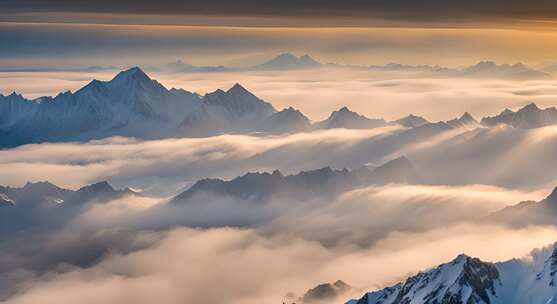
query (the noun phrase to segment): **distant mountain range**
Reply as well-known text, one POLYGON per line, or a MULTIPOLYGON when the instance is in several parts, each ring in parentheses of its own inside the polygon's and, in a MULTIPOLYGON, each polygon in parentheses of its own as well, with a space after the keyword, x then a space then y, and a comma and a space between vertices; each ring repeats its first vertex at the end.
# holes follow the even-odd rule
MULTIPOLYGON (((411 129, 429 124, 424 118, 413 115, 391 122, 378 118, 368 118, 344 107, 334 112, 325 120, 313 123, 301 112, 291 107, 278 112, 271 104, 259 98, 238 83, 226 91, 218 90, 201 96, 181 89, 168 89, 155 80, 151 79, 138 67, 118 73, 111 81, 94 80, 74 93, 68 91, 53 97, 45 97, 29 100, 15 93, 7 96, 0 95, 0 148, 8 148, 30 143, 73 141, 85 141, 113 136, 122 136, 146 139, 209 136, 227 133, 290 133, 333 128, 366 129, 398 124, 411 129)), ((460 118, 447 121, 448 126, 454 128, 464 127, 471 128, 504 124, 519 128, 537 128, 557 123, 557 112, 556 108, 540 109, 533 103, 515 112, 507 110, 496 116, 483 118, 479 124, 468 112, 460 118)))
POLYGON ((309 55, 297 56, 291 53, 282 53, 271 59, 255 66, 240 68, 235 68, 220 66, 196 66, 179 61, 167 64, 163 66, 148 69, 154 71, 177 72, 215 72, 238 71, 270 71, 301 70, 321 68, 343 68, 373 71, 394 72, 414 72, 425 73, 437 76, 450 77, 496 78, 522 80, 545 79, 552 79, 551 69, 546 70, 549 72, 537 70, 522 63, 510 64, 500 64, 490 61, 483 61, 471 66, 460 68, 452 68, 428 65, 408 65, 396 63, 390 63, 383 65, 373 65, 369 66, 359 65, 347 65, 332 63, 322 63, 316 60, 309 55))
POLYGON ((527 257, 496 263, 490 263, 462 254, 451 261, 429 270, 420 273, 392 286, 364 294, 360 299, 350 300, 346 304, 400 304, 404 303, 421 304, 448 304, 457 303, 468 304, 472 303, 479 304, 548 304, 557 303, 557 244, 532 251, 527 257))
MULTIPOLYGON (((179 60, 160 65, 153 65, 146 68, 147 72, 180 73, 200 73, 256 71, 279 71, 302 70, 322 68, 337 69, 353 69, 372 72, 408 72, 417 73, 422 76, 488 78, 519 80, 535 80, 552 79, 557 70, 556 65, 550 65, 537 69, 521 63, 509 64, 498 64, 492 61, 482 61, 474 65, 463 67, 444 67, 436 65, 414 65, 395 63, 389 63, 382 65, 352 65, 333 63, 322 63, 307 54, 299 56, 286 52, 278 55, 268 60, 258 64, 242 67, 230 67, 219 65, 213 66, 209 65, 199 66, 179 60)), ((115 66, 86 66, 65 68, 53 67, 26 67, 0 68, 0 72, 90 72, 111 71, 121 69, 115 66)))
POLYGON ((307 54, 302 56, 298 57, 290 53, 284 53, 261 64, 255 66, 251 69, 260 70, 283 70, 302 69, 306 69, 322 67, 323 65, 308 55, 307 54))

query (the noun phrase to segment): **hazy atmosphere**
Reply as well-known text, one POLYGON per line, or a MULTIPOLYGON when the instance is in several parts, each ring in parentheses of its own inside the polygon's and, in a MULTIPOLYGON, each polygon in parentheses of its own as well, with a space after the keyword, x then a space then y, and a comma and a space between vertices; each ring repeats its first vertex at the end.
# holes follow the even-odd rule
POLYGON ((0 0, 0 277, 0 303, 74 303, 379 304, 525 304, 557 304, 557 13, 557 5, 550 1, 443 1, 439 0, 343 1, 223 1, 72 1, 0 0))

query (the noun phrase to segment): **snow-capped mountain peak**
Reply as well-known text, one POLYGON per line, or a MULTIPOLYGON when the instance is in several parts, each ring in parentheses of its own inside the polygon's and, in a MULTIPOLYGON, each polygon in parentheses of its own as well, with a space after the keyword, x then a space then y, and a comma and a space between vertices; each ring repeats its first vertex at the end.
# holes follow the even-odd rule
POLYGON ((365 294, 361 299, 349 301, 350 304, 399 304, 406 303, 410 304, 451 303, 482 303, 486 304, 491 303, 491 299, 495 294, 499 278, 499 272, 493 264, 483 262, 479 259, 470 257, 464 254, 461 254, 451 261, 426 272, 421 272, 416 275, 409 278, 404 282, 379 291, 365 294))
POLYGON ((453 260, 425 272, 421 272, 409 278, 404 282, 376 291, 367 293, 360 299, 347 301, 351 304, 431 304, 435 303, 444 304, 460 303, 465 304, 473 303, 480 304, 555 304, 557 300, 557 243, 549 246, 534 250, 525 257, 496 263, 489 263, 461 254, 453 260))
POLYGON ((130 81, 142 81, 144 80, 151 81, 151 80, 144 71, 140 68, 136 66, 131 68, 130 68, 119 73, 109 82, 118 83, 130 81))
POLYGON ((138 67, 133 67, 118 74, 111 80, 105 83, 114 93, 128 97, 134 96, 133 98, 144 95, 155 96, 162 96, 168 93, 168 90, 161 84, 155 80, 151 79, 143 70, 138 67))

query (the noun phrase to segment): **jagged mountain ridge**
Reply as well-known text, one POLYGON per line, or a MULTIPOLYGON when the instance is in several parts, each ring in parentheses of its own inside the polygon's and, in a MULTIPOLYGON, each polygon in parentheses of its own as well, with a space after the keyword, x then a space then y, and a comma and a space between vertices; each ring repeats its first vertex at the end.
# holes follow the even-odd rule
MULTIPOLYGON (((393 122, 388 122, 381 118, 371 119, 343 107, 334 112, 325 120, 313 123, 300 111, 290 107, 279 112, 270 104, 257 97, 238 83, 226 91, 218 90, 202 96, 180 89, 167 89, 156 81, 151 79, 139 68, 132 68, 119 74, 110 81, 94 80, 76 92, 63 92, 54 97, 45 97, 29 100, 15 93, 6 96, 0 95, 0 114, 3 118, 0 123, 0 147, 6 148, 31 143, 67 141, 85 141, 113 136, 126 136, 148 139, 189 136, 210 136, 225 133, 247 133, 254 132, 277 133, 292 133, 318 129, 341 128, 372 128, 395 124, 410 128, 418 128, 432 123, 419 116, 411 115, 393 122)), ((453 128, 465 127, 472 128, 505 124, 518 128, 537 128, 557 123, 557 112, 556 108, 540 109, 533 103, 515 112, 507 110, 495 117, 484 117, 479 124, 468 112, 458 119, 447 121, 447 125, 453 128)))
POLYGON ((331 196, 346 190, 373 184, 383 184, 391 182, 416 182, 419 177, 411 162, 405 157, 400 157, 375 168, 362 167, 355 170, 342 169, 338 170, 327 167, 310 171, 303 171, 294 175, 283 175, 280 171, 276 170, 271 173, 263 172, 248 173, 228 181, 220 179, 209 178, 200 180, 188 189, 174 197, 170 202, 174 203, 186 203, 197 196, 204 195, 212 195, 227 196, 243 200, 250 200, 263 203, 275 196, 290 197, 301 199, 311 198, 317 196, 327 195, 331 196))
POLYGON ((460 118, 456 118, 448 121, 446 123, 455 128, 463 128, 474 129, 481 126, 479 122, 469 113, 465 112, 460 118))
POLYGON ((383 118, 375 119, 371 119, 352 111, 348 109, 349 108, 345 106, 337 110, 332 112, 330 116, 326 119, 320 122, 316 122, 316 127, 319 129, 348 128, 349 129, 370 129, 380 127, 387 125, 387 123, 383 118))
POLYGON ((366 293, 360 299, 350 300, 346 304, 456 304, 460 303, 465 304, 473 303, 478 304, 517 304, 521 303, 540 304, 549 304, 557 302, 557 287, 556 283, 557 269, 557 243, 550 246, 532 251, 527 257, 496 263, 484 262, 477 258, 473 258, 463 254, 448 263, 442 264, 430 270, 418 273, 402 282, 380 290, 366 293))
POLYGON ((481 124, 487 126, 494 126, 500 124, 510 125, 517 128, 528 129, 537 128, 557 124, 557 109, 554 107, 543 109, 539 108, 535 103, 530 103, 516 112, 506 109, 497 116, 490 117, 486 117, 481 120, 481 124))
POLYGON ((277 112, 275 108, 270 104, 262 100, 237 83, 227 91, 219 90, 207 94, 203 97, 201 106, 196 110, 186 116, 179 126, 181 135, 192 136, 207 136, 222 133, 231 133, 255 131, 257 127, 266 119, 277 112))

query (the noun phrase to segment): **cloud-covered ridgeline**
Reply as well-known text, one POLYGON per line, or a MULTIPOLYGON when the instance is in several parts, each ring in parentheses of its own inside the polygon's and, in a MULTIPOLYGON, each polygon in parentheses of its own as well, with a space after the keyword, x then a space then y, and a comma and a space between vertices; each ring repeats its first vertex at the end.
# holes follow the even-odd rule
POLYGON ((331 201, 319 196, 303 201, 279 199, 260 205, 224 196, 189 202, 179 205, 133 195, 121 197, 108 202, 92 201, 65 225, 52 229, 24 230, 1 241, 2 297, 10 296, 13 303, 31 303, 48 292, 47 301, 69 303, 86 295, 88 300, 109 303, 132 300, 144 303, 157 299, 170 303, 177 303, 226 297, 232 303, 251 303, 271 299, 282 300, 287 292, 301 293, 319 282, 335 280, 339 277, 360 288, 381 287, 410 273, 451 258, 462 251, 491 260, 506 259, 524 254, 532 248, 550 243, 557 235, 555 228, 538 226, 511 229, 488 223, 478 225, 477 220, 519 200, 536 198, 540 194, 483 186, 450 187, 399 185, 369 187, 348 192, 331 201), (208 226, 227 224, 237 226, 239 214, 250 220, 259 215, 264 215, 265 221, 247 224, 253 228, 167 229, 179 226, 199 225, 202 220, 208 226), (148 294, 126 292, 142 286, 150 286, 148 294), (219 283, 219 295, 206 291, 215 288, 215 282, 219 283))
POLYGON ((168 195, 189 186, 196 180, 208 177, 232 178, 249 171, 264 171, 271 172, 278 169, 287 174, 330 166, 334 168, 357 168, 371 163, 377 165, 401 156, 407 156, 421 174, 424 182, 439 184, 487 184, 511 187, 552 187, 557 177, 553 172, 556 139, 555 125, 543 128, 525 130, 508 127, 470 130, 441 128, 425 128, 420 131, 388 127, 368 130, 351 130, 337 129, 281 136, 222 135, 215 137, 192 139, 185 138, 149 141, 115 138, 85 143, 68 143, 29 145, 10 150, 0 151, 0 167, 4 173, 0 179, 0 184, 18 186, 30 181, 48 180, 63 187, 76 188, 84 184, 108 180, 120 187, 140 188, 153 195, 168 195), (323 155, 323 149, 330 152, 323 155))

